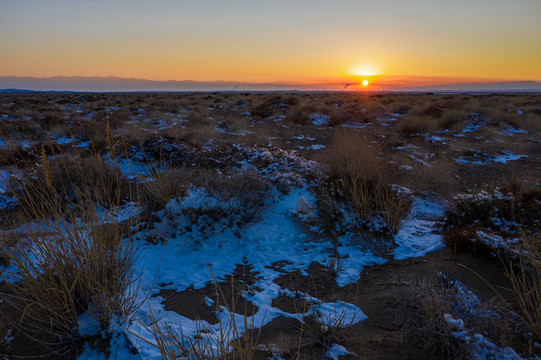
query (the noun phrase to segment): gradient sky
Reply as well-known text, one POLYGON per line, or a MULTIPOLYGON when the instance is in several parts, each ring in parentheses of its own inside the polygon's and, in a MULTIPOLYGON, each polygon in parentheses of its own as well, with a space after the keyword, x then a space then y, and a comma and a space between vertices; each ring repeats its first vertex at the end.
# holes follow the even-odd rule
POLYGON ((0 76, 26 76, 45 77, 61 75, 136 77, 157 80, 227 80, 256 82, 275 81, 325 81, 364 71, 409 79, 438 77, 495 80, 541 80, 541 0, 430 0, 330 1, 308 0, 128 0, 0 0, 0 76))

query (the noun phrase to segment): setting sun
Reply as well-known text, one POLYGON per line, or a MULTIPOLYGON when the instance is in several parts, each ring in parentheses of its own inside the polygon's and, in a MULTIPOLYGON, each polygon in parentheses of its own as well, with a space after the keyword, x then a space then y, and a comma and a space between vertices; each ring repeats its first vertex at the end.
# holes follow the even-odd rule
POLYGON ((362 83, 362 84, 365 88, 369 83, 368 80, 363 80, 362 83))

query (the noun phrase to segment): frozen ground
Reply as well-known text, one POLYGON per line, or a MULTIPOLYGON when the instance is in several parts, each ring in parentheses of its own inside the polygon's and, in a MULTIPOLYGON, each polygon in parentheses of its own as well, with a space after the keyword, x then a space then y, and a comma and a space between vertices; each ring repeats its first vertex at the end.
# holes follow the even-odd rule
MULTIPOLYGON (((227 341, 249 328, 272 331, 277 323, 291 321, 306 325, 311 321, 303 312, 282 304, 299 300, 308 303, 316 322, 325 329, 347 327, 361 333, 364 323, 377 323, 376 340, 368 336, 365 345, 377 343, 382 352, 387 340, 379 342, 378 331, 395 326, 375 304, 363 301, 384 302, 393 294, 384 293, 388 286, 399 287, 409 284, 398 275, 389 283, 372 284, 359 302, 343 295, 350 286, 371 280, 367 276, 390 264, 401 266, 435 260, 430 255, 442 253, 441 221, 452 194, 462 193, 461 197, 508 196, 501 193, 482 193, 481 187, 509 172, 521 174, 538 171, 540 133, 533 124, 541 105, 535 98, 523 100, 512 113, 522 121, 496 122, 490 112, 463 110, 453 102, 468 105, 469 98, 427 96, 445 116, 447 107, 455 107, 459 119, 439 128, 435 125, 440 119, 426 111, 434 108, 412 95, 374 95, 373 100, 336 94, 301 96, 294 102, 282 95, 238 94, 163 95, 168 102, 135 94, 109 102, 83 93, 82 100, 58 102, 54 108, 66 116, 65 124, 52 127, 52 149, 40 147, 50 141, 39 128, 38 116, 25 113, 19 118, 10 99, 1 104, 0 124, 11 132, 0 139, 0 152, 11 157, 23 171, 39 166, 43 150, 50 161, 59 152, 89 154, 94 144, 101 144, 101 159, 110 166, 116 165, 132 186, 143 187, 162 171, 163 150, 178 168, 204 167, 216 176, 238 172, 255 172, 260 179, 272 185, 257 219, 241 225, 228 223, 225 215, 206 230, 190 218, 190 213, 203 214, 219 209, 226 214, 230 207, 202 186, 189 186, 184 194, 169 200, 135 236, 142 244, 136 270, 141 276, 137 284, 139 309, 119 327, 112 329, 108 358, 131 359, 160 359, 157 349, 147 342, 155 342, 146 327, 152 325, 150 318, 192 340, 198 339, 212 347, 223 325, 229 327, 227 341), (335 236, 326 230, 318 210, 317 179, 328 172, 325 156, 333 149, 332 139, 340 132, 358 134, 362 141, 376 146, 397 189, 405 190, 412 198, 412 209, 401 229, 392 236, 375 236, 372 230, 361 232, 349 228, 335 236), (208 297, 197 307, 212 312, 214 320, 197 320, 167 306, 169 296, 207 289, 217 284, 223 287, 240 266, 247 269, 253 280, 239 296, 258 310, 244 318, 241 311, 231 312, 208 297), (100 122, 104 113, 117 123, 113 129, 115 157, 108 154, 110 145, 100 122), (418 116, 431 122, 407 129, 404 124, 418 116), (289 287, 282 279, 287 276, 297 279, 289 287), (299 287, 302 280, 314 285, 312 289, 299 287), (265 104, 260 116, 253 109, 265 104), (373 297, 369 294, 381 292, 387 297, 373 297), (292 108, 304 116, 292 117, 292 108), (338 261, 334 275, 331 262, 338 261), (137 98, 127 105, 130 96, 137 98)), ((476 359, 520 359, 514 350, 499 347, 485 336, 465 329, 463 318, 446 313, 445 318, 454 335, 469 346, 476 359)), ((325 343, 321 356, 331 359, 364 357, 364 349, 346 338, 337 337, 325 343)), ((7 181, 11 173, 5 161, 0 170, 0 210, 8 214, 17 204, 7 181)), ((118 211, 118 222, 141 214, 143 209, 137 200, 124 201, 118 211)), ((475 233, 480 240, 494 248, 510 245, 508 239, 484 229, 475 233)), ((79 324, 80 335, 91 336, 100 331, 87 314, 81 314, 79 324)), ((76 358, 81 360, 103 358, 103 354, 86 342, 76 358)), ((466 307, 475 310, 478 300, 465 285, 460 285, 466 307)), ((494 220, 500 231, 517 224, 494 220)), ((9 331, 6 336, 7 345, 15 342, 9 331)), ((272 351, 274 359, 282 358, 279 351, 272 351)), ((391 337, 403 330, 393 330, 391 337)))

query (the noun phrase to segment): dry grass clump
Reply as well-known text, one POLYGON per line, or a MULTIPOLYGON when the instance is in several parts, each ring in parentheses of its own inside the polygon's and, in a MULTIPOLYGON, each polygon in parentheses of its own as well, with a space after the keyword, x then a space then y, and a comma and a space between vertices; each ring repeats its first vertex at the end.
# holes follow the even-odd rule
POLYGON ((44 113, 38 113, 38 121, 45 130, 50 130, 56 127, 63 126, 66 121, 66 115, 64 111, 58 110, 53 111, 49 111, 44 113))
POLYGON ((143 189, 141 193, 141 202, 145 208, 144 211, 147 214, 163 209, 169 200, 185 195, 189 185, 190 171, 185 168, 169 169, 162 166, 153 169, 150 180, 143 183, 143 189))
POLYGON ((32 121, 20 120, 16 121, 2 120, 0 122, 0 138, 5 142, 12 141, 18 139, 37 139, 41 138, 44 134, 44 132, 39 125, 32 121))
MULTIPOLYGON (((325 160, 329 166, 330 176, 327 186, 320 189, 320 205, 324 205, 326 214, 335 214, 340 207, 337 203, 344 203, 355 213, 356 218, 370 227, 381 221, 377 228, 385 233, 394 234, 401 228, 411 208, 411 198, 387 182, 387 165, 381 158, 379 150, 372 144, 368 144, 365 139, 354 133, 342 132, 331 144, 328 149, 325 160)), ((332 219, 336 219, 336 215, 331 215, 332 219)))
POLYGON ((403 117, 396 126, 398 132, 407 136, 425 133, 436 128, 436 121, 433 117, 425 115, 421 116, 421 115, 410 112, 403 117))
MULTIPOLYGON (((525 328, 523 322, 508 306, 500 297, 480 300, 474 292, 468 289, 460 282, 451 280, 446 275, 439 273, 435 284, 415 286, 400 302, 399 317, 408 335, 414 339, 419 346, 433 354, 452 359, 471 359, 481 350, 489 349, 495 351, 483 340, 479 341, 477 334, 482 335, 485 339, 502 348, 510 347, 517 351, 530 356, 535 352, 531 337, 525 328)), ((503 354, 493 353, 496 357, 503 354)))
POLYGON ((369 119, 364 109, 361 105, 356 102, 353 102, 342 105, 330 114, 329 125, 332 126, 336 126, 345 123, 366 123, 369 119))
POLYGON ((256 105, 251 112, 252 116, 262 118, 267 118, 277 114, 282 113, 292 106, 297 105, 299 101, 297 97, 291 96, 287 96, 273 95, 262 102, 256 105))
POLYGON ((97 155, 86 158, 82 158, 75 155, 62 155, 49 160, 43 150, 41 163, 32 173, 19 177, 12 186, 15 196, 19 198, 22 204, 34 203, 44 215, 48 210, 54 210, 49 203, 53 199, 60 206, 67 209, 71 207, 73 203, 84 199, 87 194, 99 204, 108 207, 113 206, 129 196, 129 185, 117 168, 106 163, 97 155))
POLYGON ((0 148, 0 165, 7 166, 15 164, 15 166, 19 166, 23 167, 35 161, 37 157, 32 148, 25 147, 19 144, 20 145, 4 147, 0 148))
POLYGON ((541 237, 530 236, 523 239, 524 246, 524 250, 520 255, 515 263, 511 262, 508 263, 506 274, 511 283, 511 291, 514 295, 523 320, 537 341, 541 341, 541 237))
POLYGON ((296 355, 298 356, 309 346, 311 350, 316 346, 321 346, 326 353, 335 344, 342 344, 348 340, 346 333, 349 327, 353 325, 358 314, 356 310, 351 310, 346 307, 329 309, 318 306, 322 303, 317 299, 313 299, 310 295, 305 295, 306 297, 304 302, 303 309, 297 309, 302 315, 301 321, 302 327, 299 337, 299 348, 296 355))
POLYGON ((520 127, 526 128, 527 130, 537 132, 541 132, 541 116, 537 115, 533 116, 529 116, 522 120, 520 124, 520 127))
POLYGON ((57 200, 64 197, 70 184, 66 178, 60 188, 55 187, 48 160, 44 156, 42 167, 44 175, 42 181, 26 184, 18 190, 21 213, 21 223, 26 223, 24 238, 14 244, 8 232, 3 232, 0 238, 2 257, 8 260, 15 268, 14 272, 5 271, 3 277, 11 291, 0 295, 20 313, 20 319, 12 325, 54 352, 63 352, 75 345, 79 338, 78 321, 80 314, 87 313, 105 329, 112 323, 122 322, 135 308, 135 282, 134 266, 138 258, 138 244, 125 238, 130 236, 118 222, 119 194, 122 190, 117 186, 96 191, 96 187, 104 184, 91 184, 95 179, 87 178, 83 184, 74 184, 70 205, 66 206, 57 200), (100 206, 104 198, 117 201, 114 206, 107 208, 100 206))
POLYGON ((329 167, 331 177, 348 177, 358 175, 373 178, 387 178, 389 167, 382 157, 379 147, 368 139, 353 131, 340 131, 332 140, 325 154, 323 160, 329 167))
POLYGON ((308 109, 302 106, 297 105, 289 108, 286 113, 286 117, 285 119, 287 122, 302 125, 306 125, 310 124, 310 111, 309 111, 311 108, 308 109))
POLYGON ((425 166, 418 164, 415 165, 411 171, 411 175, 405 179, 406 186, 410 187, 415 190, 420 192, 425 191, 429 191, 437 193, 445 198, 449 198, 453 194, 454 186, 456 183, 456 171, 458 167, 455 161, 446 156, 438 156, 429 163, 430 166, 425 166))
POLYGON ((421 103, 415 105, 410 108, 397 126, 397 130, 401 133, 407 135, 422 133, 434 130, 439 130, 452 129, 464 122, 467 118, 469 113, 464 106, 464 100, 445 100, 442 98, 438 98, 431 100, 428 98, 421 103))
POLYGON ((464 252, 471 253, 484 257, 493 258, 495 255, 495 248, 482 240, 477 232, 482 232, 482 228, 478 226, 462 226, 460 227, 452 228, 444 232, 442 240, 451 251, 456 254, 464 252))
POLYGON ((290 106, 287 110, 285 114, 285 120, 290 123, 294 124, 303 125, 307 125, 311 124, 313 120, 311 117, 312 114, 322 115, 327 116, 331 118, 334 112, 332 108, 327 105, 323 104, 319 104, 315 102, 311 99, 305 100, 295 105, 290 106))

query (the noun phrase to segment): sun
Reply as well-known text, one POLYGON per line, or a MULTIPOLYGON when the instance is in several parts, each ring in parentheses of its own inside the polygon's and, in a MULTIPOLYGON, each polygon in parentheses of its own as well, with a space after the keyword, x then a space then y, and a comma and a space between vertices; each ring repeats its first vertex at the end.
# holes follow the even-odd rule
POLYGON ((369 84, 368 79, 367 81, 366 79, 362 81, 362 85, 365 87, 369 84))

